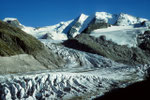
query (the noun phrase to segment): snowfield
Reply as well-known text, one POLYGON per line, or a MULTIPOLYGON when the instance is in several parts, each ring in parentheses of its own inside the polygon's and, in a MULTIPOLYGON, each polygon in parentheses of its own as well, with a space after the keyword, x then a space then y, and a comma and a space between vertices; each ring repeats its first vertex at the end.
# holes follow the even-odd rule
POLYGON ((128 45, 130 47, 135 47, 137 46, 137 42, 136 38, 137 40, 137 36, 138 34, 142 34, 147 30, 149 29, 146 27, 142 27, 136 28, 132 26, 112 26, 104 29, 100 29, 94 30, 95 31, 91 32, 91 36, 98 37, 103 35, 104 37, 105 35, 107 40, 111 40, 116 43, 120 45, 128 45))
POLYGON ((56 25, 52 26, 48 26, 40 28, 27 27, 25 26, 21 29, 27 33, 32 35, 38 39, 39 39, 43 38, 43 36, 47 34, 49 36, 45 37, 45 39, 47 39, 60 40, 64 40, 68 39, 65 33, 63 33, 63 29, 66 27, 67 27, 68 24, 72 22, 73 21, 70 21, 66 22, 62 22, 56 25))

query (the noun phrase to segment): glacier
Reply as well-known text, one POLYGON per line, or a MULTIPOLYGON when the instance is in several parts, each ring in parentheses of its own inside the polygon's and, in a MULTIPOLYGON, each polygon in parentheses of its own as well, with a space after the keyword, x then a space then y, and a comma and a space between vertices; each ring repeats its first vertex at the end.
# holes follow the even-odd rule
POLYGON ((47 42, 43 42, 44 44, 48 46, 50 50, 54 51, 58 56, 62 56, 67 62, 65 66, 63 68, 59 69, 49 70, 45 70, 33 72, 23 73, 4 75, 0 75, 0 98, 3 100, 36 100, 47 99, 45 100, 54 99, 66 99, 66 100, 71 98, 82 97, 82 99, 86 100, 94 98, 98 96, 100 96, 112 89, 116 88, 123 87, 123 88, 135 82, 141 81, 145 79, 146 75, 146 70, 150 67, 147 65, 131 66, 117 63, 101 56, 80 51, 67 48, 60 45, 55 45, 57 44, 47 42))
MULTIPOLYGON (((149 23, 148 19, 140 18, 135 17, 127 14, 122 13, 118 14, 112 14, 104 12, 96 12, 95 14, 89 15, 82 14, 75 19, 70 20, 65 22, 61 22, 55 25, 35 28, 33 27, 26 26, 22 24, 15 18, 5 18, 4 21, 12 24, 18 27, 27 33, 32 35, 38 39, 54 53, 58 56, 64 59, 67 63, 61 68, 53 69, 51 70, 43 69, 40 71, 36 71, 25 73, 21 73, 14 74, 12 73, 8 75, 4 74, 0 76, 0 100, 39 100, 43 99, 48 100, 53 99, 51 100, 66 99, 64 100, 71 99, 81 98, 84 100, 88 100, 98 97, 96 96, 101 96, 105 93, 115 88, 124 88, 133 83, 138 82, 144 80, 147 75, 147 70, 150 66, 148 65, 135 65, 135 66, 118 63, 111 60, 102 56, 85 52, 80 51, 65 47, 61 44, 63 41, 69 39, 69 34, 72 38, 83 32, 94 19, 96 23, 103 22, 110 24, 110 27, 103 29, 98 29, 91 32, 90 35, 95 37, 99 37, 105 35, 107 40, 111 40, 116 43, 120 45, 127 45, 130 47, 136 47, 137 43, 136 39, 138 34, 143 34, 145 30, 149 30, 149 23), (135 25, 140 24, 145 21, 145 26, 135 27, 135 25)), ((28 60, 28 55, 24 55, 28 60)), ((27 63, 23 59, 22 62, 27 63)), ((22 55, 17 55, 20 57, 22 55)))

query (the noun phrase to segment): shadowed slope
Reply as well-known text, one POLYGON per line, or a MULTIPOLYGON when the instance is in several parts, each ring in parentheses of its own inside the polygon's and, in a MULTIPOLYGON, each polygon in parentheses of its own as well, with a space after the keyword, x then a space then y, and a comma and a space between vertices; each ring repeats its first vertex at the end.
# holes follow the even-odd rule
POLYGON ((103 96, 95 99, 93 100, 148 100, 149 96, 149 92, 148 92, 150 89, 150 79, 147 79, 147 80, 140 82, 135 83, 131 85, 126 88, 122 88, 114 90, 111 91, 107 93, 103 96))
POLYGON ((134 65, 138 64, 142 64, 149 63, 149 59, 150 59, 148 55, 146 55, 146 54, 142 49, 138 48, 133 48, 135 47, 129 48, 128 46, 124 45, 119 45, 111 41, 108 40, 107 41, 105 36, 102 36, 98 38, 93 37, 88 34, 83 34, 85 33, 81 34, 72 39, 70 39, 64 42, 63 45, 65 45, 67 47, 79 50, 96 54, 109 58, 117 62, 123 63, 126 64, 134 65))

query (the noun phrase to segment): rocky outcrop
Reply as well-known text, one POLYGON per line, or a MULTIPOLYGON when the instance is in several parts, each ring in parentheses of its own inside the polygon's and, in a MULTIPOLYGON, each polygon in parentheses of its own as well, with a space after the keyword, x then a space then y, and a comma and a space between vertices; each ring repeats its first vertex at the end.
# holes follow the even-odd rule
POLYGON ((147 56, 143 50, 137 47, 138 48, 134 47, 130 48, 128 46, 124 45, 119 45, 111 41, 108 40, 107 41, 105 36, 101 36, 98 38, 93 37, 87 34, 80 34, 80 35, 73 39, 70 39, 64 42, 63 45, 65 45, 67 47, 77 49, 79 50, 88 52, 100 55, 111 59, 117 62, 119 62, 121 63, 134 65, 139 64, 149 64, 149 60, 150 60, 149 56, 147 56))
POLYGON ((52 35, 48 33, 47 33, 40 38, 42 39, 52 39, 52 35))
POLYGON ((19 21, 15 18, 5 18, 4 21, 14 26, 19 28, 23 28, 23 24, 22 26, 19 21))
POLYGON ((143 26, 148 27, 150 30, 150 21, 145 21, 141 24, 143 24, 143 26))
POLYGON ((95 17, 91 22, 86 29, 84 29, 82 33, 86 33, 90 34, 93 30, 104 28, 108 28, 110 25, 107 23, 103 21, 97 21, 97 19, 95 17))
POLYGON ((139 34, 137 38, 138 46, 142 49, 150 52, 150 31, 145 31, 144 34, 139 34))
POLYGON ((74 20, 71 27, 70 28, 67 33, 69 38, 75 37, 77 35, 81 33, 82 29, 83 28, 86 21, 88 17, 87 15, 83 14, 82 14, 74 20))

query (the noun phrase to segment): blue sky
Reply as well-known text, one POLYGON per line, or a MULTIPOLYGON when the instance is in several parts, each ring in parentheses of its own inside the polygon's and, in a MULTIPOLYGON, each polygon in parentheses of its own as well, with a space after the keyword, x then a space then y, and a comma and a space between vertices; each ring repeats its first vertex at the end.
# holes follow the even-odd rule
POLYGON ((112 13, 119 13, 121 12, 126 13, 139 17, 150 19, 150 12, 149 14, 150 8, 150 0, 0 0, 0 18, 1 20, 5 18, 6 17, 14 17, 18 19, 21 23, 28 26, 32 26, 36 27, 43 26, 51 25, 59 23, 61 21, 67 21, 72 19, 78 16, 82 13, 84 13, 88 15, 92 14, 95 12, 103 12, 101 11, 112 13))

